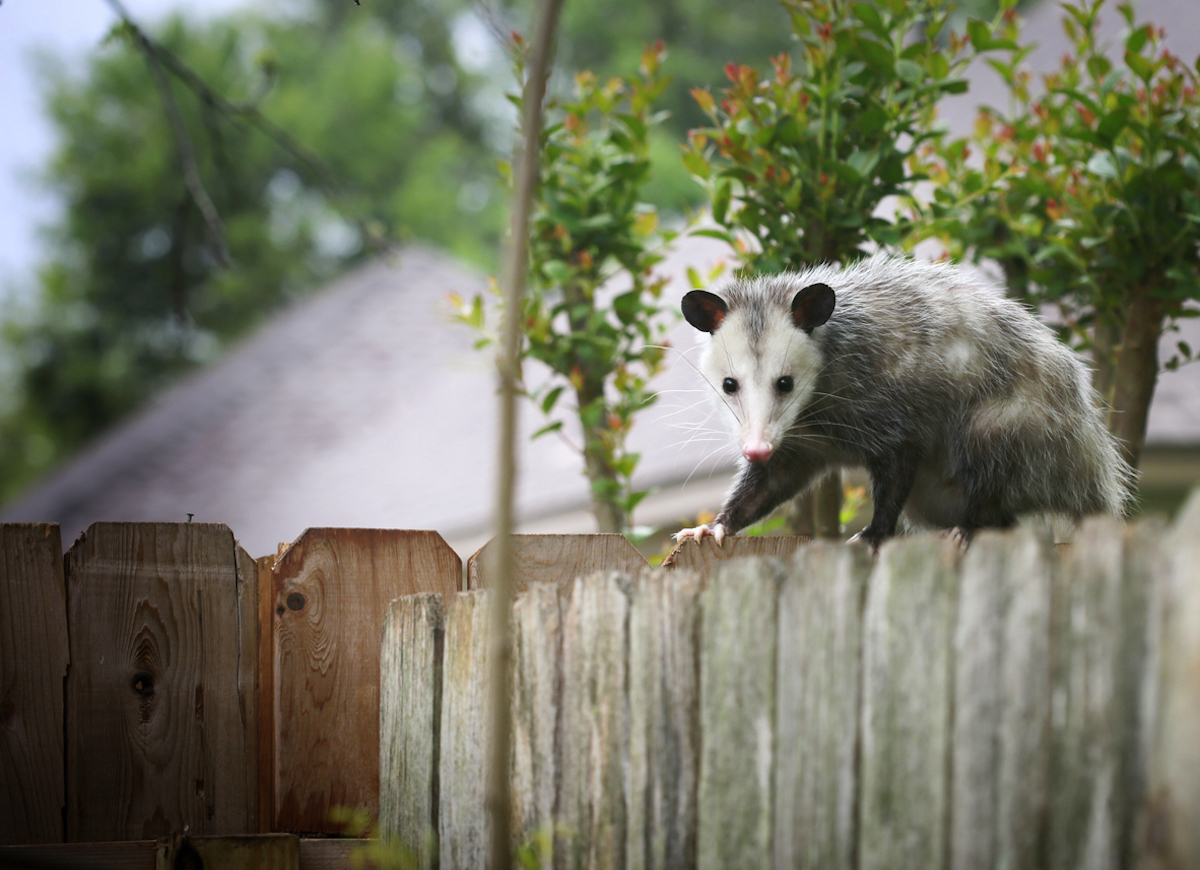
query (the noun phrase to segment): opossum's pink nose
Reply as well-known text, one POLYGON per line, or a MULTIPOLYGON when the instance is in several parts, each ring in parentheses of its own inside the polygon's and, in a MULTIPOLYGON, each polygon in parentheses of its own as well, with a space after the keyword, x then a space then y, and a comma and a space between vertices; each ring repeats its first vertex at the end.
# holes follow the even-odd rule
POLYGON ((759 462, 768 460, 773 452, 773 446, 768 442, 764 440, 760 440, 745 444, 742 449, 743 455, 749 462, 759 462))

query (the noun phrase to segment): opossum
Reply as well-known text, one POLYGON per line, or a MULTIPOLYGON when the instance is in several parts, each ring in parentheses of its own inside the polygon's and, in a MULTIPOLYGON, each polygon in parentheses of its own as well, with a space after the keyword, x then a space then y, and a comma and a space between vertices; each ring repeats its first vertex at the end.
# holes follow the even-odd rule
POLYGON ((1124 514, 1130 505, 1133 474, 1103 423, 1084 363, 1025 308, 949 265, 878 255, 843 269, 823 265, 799 272, 730 279, 708 291, 692 290, 682 300, 683 315, 693 327, 710 335, 698 369, 733 417, 742 459, 738 476, 714 522, 678 532, 676 539, 715 537, 718 542, 760 519, 833 467, 865 466, 871 479, 875 514, 860 538, 875 547, 895 533, 902 514, 915 526, 954 529, 967 537, 983 527, 1009 527, 1027 513, 1080 517, 1092 513, 1124 514))

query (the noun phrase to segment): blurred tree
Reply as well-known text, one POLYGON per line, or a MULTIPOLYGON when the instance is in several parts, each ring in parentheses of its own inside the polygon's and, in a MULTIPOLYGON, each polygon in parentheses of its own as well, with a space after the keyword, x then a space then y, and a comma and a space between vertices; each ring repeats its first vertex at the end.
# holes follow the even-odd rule
POLYGON ((169 87, 204 187, 219 213, 224 239, 215 239, 184 180, 177 139, 134 29, 118 28, 77 78, 46 62, 48 108, 61 142, 44 176, 65 205, 63 216, 48 232, 49 256, 38 277, 36 300, 3 324, 10 377, 0 398, 0 496, 7 495, 139 403, 178 373, 205 360, 272 310, 370 252, 381 241, 419 235, 479 263, 491 263, 503 223, 503 194, 478 122, 464 100, 471 77, 455 64, 448 23, 430 18, 417 41, 394 30, 391 18, 420 3, 396 2, 379 16, 335 13, 336 3, 318 3, 309 14, 270 20, 244 14, 197 24, 175 17, 162 28, 157 40, 223 100, 201 96, 171 75, 169 87), (275 142, 256 128, 264 123, 278 134, 275 142))

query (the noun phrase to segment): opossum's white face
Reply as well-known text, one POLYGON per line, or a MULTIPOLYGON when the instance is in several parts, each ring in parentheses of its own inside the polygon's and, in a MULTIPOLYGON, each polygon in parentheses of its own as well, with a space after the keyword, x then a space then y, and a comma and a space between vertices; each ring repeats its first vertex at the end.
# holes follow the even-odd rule
POLYGON ((790 310, 777 304, 756 304, 730 309, 719 297, 696 290, 684 300, 684 314, 695 327, 712 334, 700 365, 700 371, 731 415, 742 456, 751 463, 769 460, 799 416, 814 399, 815 382, 824 358, 811 334, 813 329, 826 321, 833 309, 833 292, 824 284, 799 291, 790 310))

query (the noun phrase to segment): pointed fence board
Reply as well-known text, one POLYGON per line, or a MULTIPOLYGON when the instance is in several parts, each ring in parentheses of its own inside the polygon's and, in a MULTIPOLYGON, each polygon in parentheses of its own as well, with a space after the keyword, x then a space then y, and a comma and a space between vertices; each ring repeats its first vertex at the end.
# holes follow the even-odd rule
POLYGON ((1141 870, 1183 870, 1200 866, 1200 491, 1194 492, 1170 536, 1166 570, 1153 607, 1158 653, 1147 672, 1155 690, 1149 707, 1146 797, 1138 824, 1137 867, 1141 870))
POLYGON ((625 759, 628 742, 627 694, 628 578, 608 571, 571 581, 563 617, 562 652, 563 691, 558 753, 559 775, 555 837, 555 865, 567 868, 618 867, 623 863, 627 837, 625 759))
POLYGON ((772 849, 772 770, 775 764, 774 729, 776 705, 776 641, 779 585, 782 579, 782 564, 779 560, 738 559, 725 564, 701 596, 702 618, 700 665, 700 709, 701 763, 698 790, 698 867, 702 870, 770 866, 772 849))
MULTIPOLYGON (((514 568, 513 596, 528 588, 533 583, 562 581, 566 582, 601 571, 613 571, 635 576, 648 566, 647 561, 622 534, 529 534, 512 536, 514 568)), ((469 589, 485 588, 488 583, 487 554, 491 546, 490 542, 468 559, 467 580, 469 589)))
POLYGON ((381 727, 379 766, 382 785, 379 802, 379 824, 382 837, 410 851, 415 858, 414 867, 431 868, 435 863, 439 800, 438 763, 443 678, 442 673, 446 609, 443 597, 435 592, 398 597, 388 608, 382 634, 380 719, 381 727))
POLYGON ((777 759, 774 775, 774 867, 839 868, 854 866, 857 805, 857 760, 859 725, 863 607, 871 557, 869 549, 816 541, 800 549, 787 566, 779 597, 776 732, 777 759))
POLYGON ((341 824, 329 818, 329 808, 345 805, 376 814, 379 808, 380 633, 390 601, 400 596, 429 591, 452 597, 460 585, 461 561, 436 532, 418 530, 309 529, 279 557, 273 569, 275 717, 274 758, 275 830, 297 833, 341 833, 341 824))
POLYGON ((439 774, 439 860, 442 867, 486 869, 490 863, 490 824, 486 805, 489 735, 489 613, 487 591, 479 590, 455 595, 447 613, 443 660, 443 680, 439 774))
POLYGON ((947 822, 949 815, 949 762, 952 725, 953 631, 957 585, 957 544, 943 537, 921 536, 887 541, 882 548, 870 577, 864 619, 861 782, 859 820, 859 870, 891 870, 895 868, 930 868, 946 866, 947 822))
POLYGON ((229 528, 222 525, 194 523, 95 523, 73 546, 66 557, 71 663, 66 682, 67 838, 72 841, 133 840, 185 831, 196 835, 243 833, 257 831, 257 575, 247 571, 229 528))
POLYGON ((719 547, 713 538, 707 537, 698 542, 691 540, 680 541, 662 562, 663 569, 674 569, 689 570, 705 578, 715 576, 719 566, 729 559, 755 557, 775 557, 790 558, 811 539, 805 537, 768 535, 764 536, 727 536, 719 547))
POLYGON ((1114 518, 1094 518, 1084 522, 1070 550, 1065 551, 1054 584, 1052 613, 1051 732, 1050 867, 1116 868, 1127 863, 1132 849, 1132 834, 1142 785, 1138 772, 1146 654, 1148 598, 1144 579, 1125 571, 1126 527, 1114 518))
POLYGON ((959 870, 985 870, 1040 866, 1049 796, 1050 660, 1050 593, 1055 554, 1050 543, 1024 527, 1009 535, 986 531, 975 538, 963 560, 958 616, 955 632, 955 701, 952 773, 951 866, 959 870))
POLYGON ((696 867, 697 790, 700 762, 699 706, 700 700, 699 648, 702 580, 687 571, 657 572, 644 574, 633 594, 629 618, 629 770, 628 845, 626 865, 630 870, 664 870, 696 867))
POLYGON ((0 524, 0 844, 54 843, 63 841, 64 774, 63 683, 69 661, 66 604, 60 529, 56 523, 0 524))

